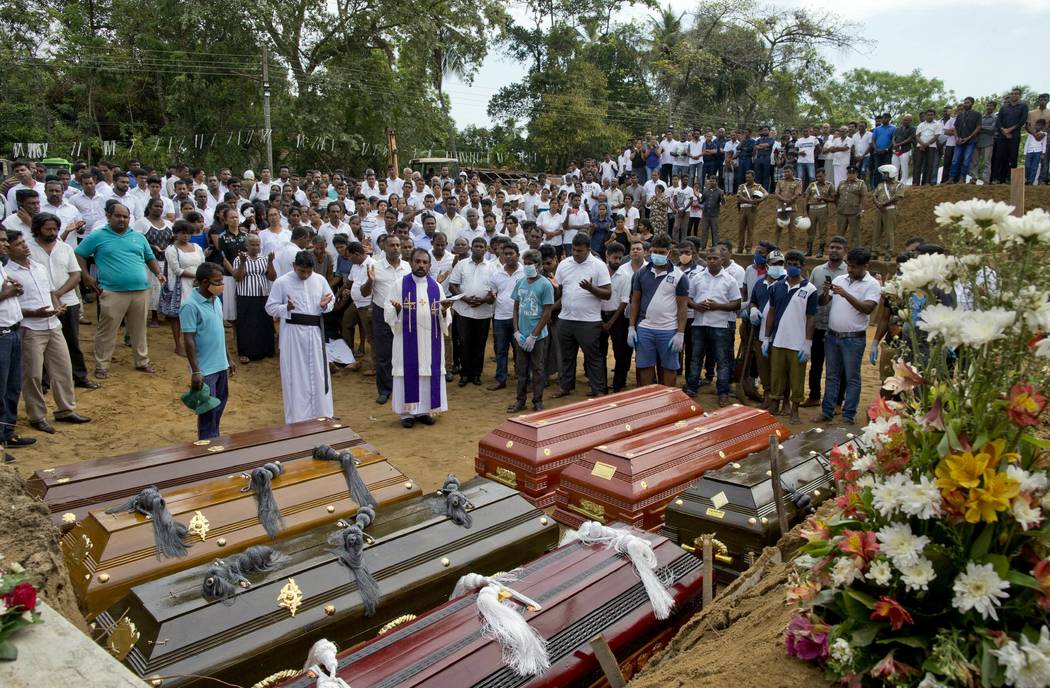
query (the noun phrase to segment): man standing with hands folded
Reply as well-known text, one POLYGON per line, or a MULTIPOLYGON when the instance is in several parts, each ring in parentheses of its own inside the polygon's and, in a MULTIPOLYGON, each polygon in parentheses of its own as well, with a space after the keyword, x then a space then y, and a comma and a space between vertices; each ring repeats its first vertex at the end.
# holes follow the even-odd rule
POLYGON ((668 257, 672 242, 666 234, 655 236, 651 244, 650 262, 635 273, 632 280, 628 344, 636 348, 636 367, 639 377, 639 384, 643 386, 654 383, 656 365, 662 369, 662 384, 673 387, 679 366, 679 353, 683 350, 689 292, 689 281, 678 268, 670 264, 668 257))
POLYGON ((583 349, 585 370, 591 388, 588 396, 595 397, 606 393, 607 374, 601 349, 601 302, 611 297, 611 279, 605 264, 590 252, 590 236, 580 231, 572 240, 571 247, 572 255, 559 263, 554 278, 561 287, 561 309, 557 330, 562 363, 558 390, 551 397, 558 398, 571 394, 575 387, 577 351, 583 349))
POLYGON ((803 255, 800 251, 792 250, 785 254, 786 279, 775 283, 769 288, 768 305, 768 314, 763 323, 767 340, 762 345, 762 355, 771 360, 771 410, 781 415, 790 415, 790 423, 800 423, 798 409, 804 395, 806 362, 810 359, 814 327, 814 318, 818 309, 817 287, 802 277, 803 255), (790 411, 786 392, 790 391, 790 411))

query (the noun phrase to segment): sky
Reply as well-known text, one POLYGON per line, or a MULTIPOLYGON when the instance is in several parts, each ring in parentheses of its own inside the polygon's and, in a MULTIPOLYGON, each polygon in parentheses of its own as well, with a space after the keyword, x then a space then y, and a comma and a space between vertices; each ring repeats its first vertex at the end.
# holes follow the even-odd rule
MULTIPOLYGON (((839 0, 800 0, 796 2, 772 2, 776 7, 791 8, 800 4, 812 9, 838 12, 849 9, 843 17, 858 24, 860 34, 874 43, 862 52, 850 51, 830 53, 825 56, 843 73, 858 67, 906 74, 917 68, 927 77, 939 78, 960 99, 969 95, 979 98, 1024 83, 1039 91, 1050 91, 1050 82, 1045 59, 1047 28, 1050 24, 1050 5, 1040 0, 1000 0, 981 2, 970 0, 885 0, 863 3, 844 3, 839 0)), ((485 59, 470 85, 454 79, 448 83, 452 115, 458 126, 492 126, 486 111, 488 100, 499 88, 522 79, 525 69, 496 49, 485 59)), ((687 12, 696 6, 692 0, 671 0, 670 5, 676 12, 687 12)), ((646 15, 646 11, 630 10, 620 15, 623 20, 646 15)))

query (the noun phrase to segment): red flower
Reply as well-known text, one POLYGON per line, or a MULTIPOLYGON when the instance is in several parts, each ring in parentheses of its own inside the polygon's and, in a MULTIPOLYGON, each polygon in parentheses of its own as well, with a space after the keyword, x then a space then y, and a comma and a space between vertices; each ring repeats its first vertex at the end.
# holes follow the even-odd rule
POLYGON ((34 611, 37 599, 37 591, 31 584, 23 582, 18 584, 9 592, 0 597, 3 601, 9 610, 34 611))
POLYGON ((831 464, 834 478, 840 481, 855 482, 860 476, 860 472, 853 469, 852 466, 857 457, 857 453, 852 444, 848 448, 837 444, 832 447, 829 455, 829 459, 831 464))
POLYGON ((1040 608, 1044 610, 1050 610, 1050 560, 1044 559, 1036 564, 1033 570, 1033 575, 1037 580, 1042 589, 1042 593, 1038 603, 1040 608))
POLYGON ((881 397, 876 397, 869 406, 867 413, 870 420, 887 419, 898 415, 900 409, 904 407, 904 404, 890 400, 884 399, 881 397))
POLYGON ((882 678, 890 680, 904 678, 911 674, 916 673, 916 669, 904 663, 896 661, 893 657, 893 651, 892 651, 871 669, 871 675, 876 678, 882 678))
POLYGON ((1046 405, 1047 399, 1037 391, 1029 384, 1014 384, 1010 390, 1007 413, 1011 421, 1019 427, 1032 426, 1039 424, 1038 417, 1046 405))
POLYGON ((879 550, 879 546, 876 541, 876 533, 873 531, 856 531, 847 529, 842 532, 843 539, 838 544, 839 549, 846 554, 852 554, 860 557, 867 561, 871 559, 879 550))
POLYGON ((871 620, 889 620, 891 629, 895 631, 900 630, 905 624, 909 625, 913 624, 913 620, 909 612, 905 609, 896 601, 887 596, 883 596, 874 604, 874 610, 870 616, 871 620))

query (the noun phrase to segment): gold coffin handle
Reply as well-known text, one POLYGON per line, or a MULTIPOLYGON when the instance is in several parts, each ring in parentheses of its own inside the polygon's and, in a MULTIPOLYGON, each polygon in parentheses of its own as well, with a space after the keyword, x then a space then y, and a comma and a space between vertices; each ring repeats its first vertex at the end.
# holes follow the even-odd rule
MULTIPOLYGON (((712 546, 714 550, 714 559, 722 563, 729 564, 733 564, 733 557, 729 555, 727 546, 719 540, 712 538, 712 546)), ((702 552, 702 537, 698 537, 693 540, 693 545, 683 543, 679 546, 684 550, 692 554, 700 555, 702 552)))
POLYGON ((486 472, 485 477, 496 481, 506 485, 512 488, 517 488, 517 476, 515 472, 501 467, 495 467, 495 473, 486 472))
POLYGON ((571 504, 567 504, 565 508, 569 510, 585 516, 589 519, 605 524, 605 512, 604 507, 589 500, 581 500, 579 506, 571 504))

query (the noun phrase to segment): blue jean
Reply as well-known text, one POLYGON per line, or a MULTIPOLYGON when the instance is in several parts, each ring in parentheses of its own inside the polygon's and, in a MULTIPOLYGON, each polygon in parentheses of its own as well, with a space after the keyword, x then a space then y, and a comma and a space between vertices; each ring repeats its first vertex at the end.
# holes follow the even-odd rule
POLYGON ((826 376, 822 410, 823 416, 830 418, 834 416, 835 405, 839 397, 841 386, 845 385, 845 394, 842 411, 843 418, 850 423, 854 420, 859 402, 861 387, 860 370, 866 347, 866 337, 839 338, 828 331, 825 337, 825 354, 826 376))
POLYGON ((771 183, 772 171, 770 161, 768 160, 755 160, 754 164, 755 180, 768 191, 772 191, 771 183))
POLYGON ((702 162, 698 163, 694 163, 689 166, 690 174, 690 179, 689 183, 691 186, 699 184, 703 189, 704 177, 704 167, 702 162))
POLYGON ((796 165, 796 177, 803 181, 803 188, 815 179, 815 163, 806 163, 798 162, 796 165))
POLYGON ((681 165, 675 164, 672 168, 672 175, 676 175, 680 177, 689 175, 690 165, 681 165))
POLYGON ((15 433, 15 427, 18 411, 18 403, 22 387, 22 375, 21 332, 16 330, 5 334, 0 334, 0 394, 2 394, 2 411, 0 411, 0 440, 7 442, 15 433))
POLYGON ((508 378, 508 361, 509 351, 511 347, 514 329, 513 318, 508 319, 493 319, 493 335, 496 366, 495 378, 498 383, 505 384, 508 378))
POLYGON ((961 145, 956 145, 948 177, 954 180, 965 182, 976 146, 976 142, 974 141, 969 143, 961 145))
POLYGON ((208 386, 212 396, 219 399, 222 403, 214 409, 205 413, 198 415, 198 439, 210 439, 220 435, 220 423, 228 398, 228 370, 223 370, 219 372, 204 376, 204 383, 208 386))
POLYGON ((1040 168, 1041 156, 1041 152, 1031 152, 1024 155, 1025 176, 1026 184, 1033 185, 1037 179, 1040 168))
POLYGON ((727 342, 730 332, 726 326, 707 326, 699 325, 693 327, 692 344, 692 354, 686 382, 686 387, 690 393, 695 393, 699 386, 699 377, 705 356, 709 353, 714 355, 716 367, 716 391, 719 397, 729 395, 730 387, 730 379, 729 360, 727 342))

